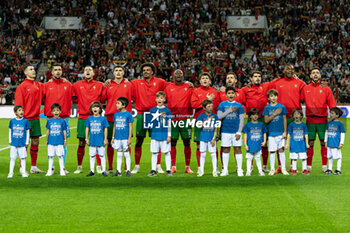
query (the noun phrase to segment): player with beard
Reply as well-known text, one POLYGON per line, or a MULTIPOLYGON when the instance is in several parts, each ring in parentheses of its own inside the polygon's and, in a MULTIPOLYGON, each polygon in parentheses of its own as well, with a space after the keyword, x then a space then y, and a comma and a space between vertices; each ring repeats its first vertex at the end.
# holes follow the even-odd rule
POLYGON ((186 167, 185 168, 185 173, 193 174, 193 172, 190 168, 191 152, 190 141, 192 133, 191 126, 186 125, 187 122, 190 121, 190 116, 192 115, 191 100, 192 89, 190 88, 189 84, 185 83, 183 73, 180 69, 174 70, 174 77, 173 75, 174 82, 168 85, 165 89, 168 104, 168 108, 169 108, 174 117, 171 127, 172 127, 171 134, 171 159, 172 167, 171 172, 174 173, 176 172, 176 146, 180 134, 183 141, 186 167))
POLYGON ((308 172, 311 172, 312 166, 312 160, 314 152, 314 144, 316 137, 316 132, 320 141, 321 148, 322 164, 322 169, 324 173, 327 169, 327 149, 325 145, 325 136, 326 128, 328 121, 328 112, 331 108, 336 107, 336 103, 332 92, 330 88, 321 84, 321 75, 319 67, 314 67, 311 71, 310 78, 312 83, 304 87, 302 91, 301 98, 304 103, 305 101, 306 111, 306 121, 309 133, 308 139, 310 146, 307 151, 307 168, 308 172))

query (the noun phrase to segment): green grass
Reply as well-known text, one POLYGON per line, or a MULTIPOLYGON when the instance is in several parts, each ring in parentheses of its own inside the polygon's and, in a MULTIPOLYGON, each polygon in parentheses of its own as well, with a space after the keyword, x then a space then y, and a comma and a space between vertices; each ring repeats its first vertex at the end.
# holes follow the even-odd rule
MULTIPOLYGON (((237 177, 235 173, 235 163, 231 152, 229 177, 211 177, 211 158, 207 155, 204 178, 183 173, 184 165, 183 146, 179 140, 177 163, 178 172, 172 178, 161 175, 154 177, 147 177, 150 167, 149 139, 146 139, 141 160, 141 173, 130 178, 122 177, 103 177, 99 175, 94 177, 85 177, 89 170, 89 158, 87 149, 83 164, 84 174, 71 174, 61 178, 57 173, 51 177, 45 177, 45 174, 34 174, 25 179, 18 175, 19 162, 16 163, 14 179, 7 179, 9 163, 9 149, 0 151, 0 232, 174 232, 341 232, 350 232, 350 194, 349 190, 350 176, 349 142, 350 137, 347 132, 345 146, 343 150, 343 174, 339 176, 326 176, 321 173, 321 158, 318 141, 316 144, 312 174, 308 176, 290 176, 276 175, 272 177, 258 177, 255 169, 252 177, 237 177)), ((72 173, 76 167, 76 150, 77 146, 76 129, 72 129, 72 137, 68 141, 68 155, 66 167, 72 173)), ((47 160, 45 138, 40 139, 38 167, 47 170, 47 160)), ((1 133, 0 142, 0 149, 8 146, 8 119, 1 119, 0 126, 1 133)), ((195 147, 193 143, 191 168, 196 171, 195 147)), ((76 126, 76 119, 70 119, 71 128, 76 126)), ((46 120, 41 120, 43 133, 46 120)), ((345 126, 348 133, 350 119, 345 126)), ((30 167, 29 157, 27 163, 27 171, 30 167)), ((134 157, 132 152, 132 168, 134 157)), ((298 166, 300 171, 301 165, 299 161, 298 166)), ((55 161, 57 167, 57 157, 55 161)))

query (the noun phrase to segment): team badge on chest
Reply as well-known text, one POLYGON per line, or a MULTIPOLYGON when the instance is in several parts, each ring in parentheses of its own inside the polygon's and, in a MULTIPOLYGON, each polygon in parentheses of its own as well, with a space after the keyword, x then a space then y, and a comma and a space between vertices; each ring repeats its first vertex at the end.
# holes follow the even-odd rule
POLYGON ((154 81, 153 85, 156 86, 156 83, 154 81))
POLYGON ((297 88, 297 84, 295 84, 295 88, 297 88))

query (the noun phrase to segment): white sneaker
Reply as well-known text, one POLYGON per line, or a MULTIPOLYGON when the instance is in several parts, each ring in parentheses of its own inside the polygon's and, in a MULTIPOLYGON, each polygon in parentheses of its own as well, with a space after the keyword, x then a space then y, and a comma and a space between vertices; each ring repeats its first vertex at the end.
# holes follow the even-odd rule
POLYGON ((96 172, 99 174, 102 174, 102 171, 101 166, 97 166, 96 168, 96 172))
POLYGON ((36 167, 32 167, 30 171, 30 173, 33 173, 31 174, 36 173, 45 173, 45 172, 40 170, 40 169, 36 167))
POLYGON ((76 171, 74 171, 74 175, 75 174, 83 173, 82 166, 78 166, 76 171))
POLYGON ((69 173, 64 167, 63 171, 64 169, 65 174, 69 174, 69 173))
POLYGON ((228 176, 229 174, 227 170, 222 170, 221 174, 219 175, 222 176, 228 176))
POLYGON ((66 176, 65 170, 61 169, 60 172, 60 176, 66 176))
POLYGON ((139 173, 140 169, 140 167, 136 167, 136 165, 133 170, 130 172, 133 174, 139 173))
POLYGON ((247 171, 246 174, 246 176, 251 176, 251 171, 247 171))
POLYGON ((259 171, 259 176, 265 176, 265 174, 262 170, 260 173, 259 171))
POLYGON ((198 175, 196 176, 200 177, 204 175, 204 171, 202 171, 199 167, 198 171, 198 175))
POLYGON ((238 170, 237 173, 238 176, 240 177, 244 176, 243 170, 238 170))
POLYGON ((289 173, 285 170, 287 169, 282 169, 282 174, 285 175, 289 175, 289 173))
POLYGON ((13 178, 13 172, 10 172, 7 177, 8 178, 13 178))
POLYGON ((52 176, 53 175, 52 171, 48 171, 46 174, 46 176, 52 176))
POLYGON ((165 174, 164 173, 163 169, 162 169, 160 164, 158 164, 156 168, 157 173, 161 174, 165 174))
POLYGON ((213 177, 218 177, 218 173, 215 169, 213 172, 213 177))
POLYGON ((25 171, 21 174, 23 178, 29 177, 29 174, 25 171))
POLYGON ((270 176, 273 176, 275 174, 275 170, 273 169, 274 170, 271 169, 269 173, 270 176))

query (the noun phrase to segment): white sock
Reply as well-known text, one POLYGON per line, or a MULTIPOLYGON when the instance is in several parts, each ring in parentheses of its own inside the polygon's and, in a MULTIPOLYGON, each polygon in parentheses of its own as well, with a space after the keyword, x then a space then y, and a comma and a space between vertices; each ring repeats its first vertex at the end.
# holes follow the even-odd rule
POLYGON ((253 158, 247 158, 246 164, 247 166, 247 172, 250 173, 251 171, 251 169, 252 165, 251 167, 252 161, 253 158))
POLYGON ((121 169, 122 163, 123 152, 122 151, 118 151, 117 154, 117 170, 120 174, 121 173, 121 169))
POLYGON ((228 171, 229 155, 229 153, 223 153, 223 166, 225 171, 228 171))
POLYGON ((292 168, 293 170, 297 170, 297 161, 296 160, 292 160, 292 168))
POLYGON ((152 153, 152 170, 154 170, 155 172, 157 163, 158 156, 158 152, 154 153, 152 153))
POLYGON ((200 167, 201 171, 205 172, 204 171, 204 167, 205 163, 206 152, 201 152, 200 163, 200 167))
POLYGON ((303 160, 302 161, 302 169, 303 171, 307 169, 307 160, 305 159, 303 160))
POLYGON ((125 151, 124 154, 125 159, 126 163, 127 171, 130 171, 131 162, 130 155, 129 151, 125 151))
POLYGON ((24 158, 25 159, 20 159, 21 169, 20 168, 22 175, 25 171, 26 173, 26 159, 24 158))
POLYGON ((51 172, 52 170, 52 166, 54 159, 54 157, 52 156, 47 157, 49 158, 48 165, 48 171, 51 172))
POLYGON ((275 152, 270 152, 270 170, 275 170, 275 152))
POLYGON ((94 173, 95 160, 95 156, 90 156, 90 171, 94 173))
POLYGON ((340 171, 341 171, 342 159, 343 158, 339 158, 338 160, 337 158, 337 170, 340 171))
POLYGON ((255 159, 258 169, 258 172, 261 173, 262 171, 261 159, 260 156, 256 156, 255 159))
POLYGON ((312 169, 312 166, 307 166, 308 169, 312 169))
POLYGON ((60 171, 63 171, 64 169, 64 161, 63 156, 58 156, 59 163, 60 169, 60 171))
POLYGON ((214 171, 218 170, 217 169, 217 163, 216 152, 212 152, 211 154, 210 152, 212 159, 213 172, 214 171))
POLYGON ((328 161, 328 166, 329 168, 327 169, 332 170, 333 166, 333 158, 330 158, 328 161))
POLYGON ((102 167, 102 172, 105 172, 106 170, 106 159, 105 155, 101 155, 103 156, 100 155, 101 163, 102 167))
POLYGON ((170 152, 166 152, 168 153, 165 153, 165 157, 166 169, 168 172, 171 168, 171 157, 170 152))
POLYGON ((286 161, 285 152, 279 152, 279 156, 281 164, 281 169, 284 170, 286 169, 286 161))
POLYGON ((15 164, 15 159, 11 158, 10 161, 9 173, 13 173, 15 164))
MULTIPOLYGON (((242 171, 242 166, 243 158, 242 154, 236 154, 237 168, 238 171, 242 171)), ((251 162, 250 165, 251 167, 251 162)))

